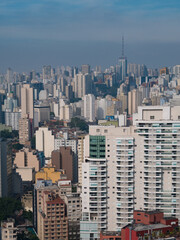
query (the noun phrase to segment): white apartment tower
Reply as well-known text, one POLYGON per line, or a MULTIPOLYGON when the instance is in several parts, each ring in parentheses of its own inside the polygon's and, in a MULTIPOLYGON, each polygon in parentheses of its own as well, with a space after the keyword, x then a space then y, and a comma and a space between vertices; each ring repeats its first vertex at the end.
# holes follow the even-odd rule
POLYGON ((134 183, 135 146, 134 129, 133 127, 120 127, 116 128, 115 126, 90 126, 89 131, 89 135, 85 137, 85 156, 84 163, 82 163, 82 213, 90 213, 90 220, 97 220, 99 231, 107 230, 112 231, 120 231, 123 226, 130 222, 133 216, 134 204, 134 196, 135 192, 134 183))
POLYGON ((138 113, 133 115, 133 126, 127 127, 103 126, 90 126, 89 133, 85 138, 84 143, 84 161, 82 164, 82 213, 90 215, 90 220, 97 222, 99 232, 104 230, 113 231, 120 231, 123 226, 132 221, 134 209, 139 210, 147 210, 145 211, 158 210, 163 211, 166 217, 172 216, 177 217, 180 221, 180 106, 139 106, 138 113))
POLYGON ((85 74, 79 73, 74 76, 74 93, 76 98, 81 98, 85 95, 92 92, 92 79, 90 74, 85 74))
POLYGON ((156 209, 163 211, 166 216, 173 216, 180 219, 180 106, 171 107, 169 106, 150 106, 146 107, 138 107, 138 113, 133 116, 134 124, 140 137, 140 141, 141 149, 136 158, 135 167, 135 194, 136 200, 135 209, 153 210, 156 209))
POLYGON ((39 151, 43 151, 46 158, 50 158, 51 156, 51 154, 54 149, 54 135, 53 135, 51 130, 50 130, 46 127, 40 127, 36 132, 36 149, 39 151))
POLYGON ((87 121, 92 122, 95 120, 95 96, 92 94, 87 94, 89 95, 85 95, 83 99, 84 99, 84 117, 85 117, 87 121))

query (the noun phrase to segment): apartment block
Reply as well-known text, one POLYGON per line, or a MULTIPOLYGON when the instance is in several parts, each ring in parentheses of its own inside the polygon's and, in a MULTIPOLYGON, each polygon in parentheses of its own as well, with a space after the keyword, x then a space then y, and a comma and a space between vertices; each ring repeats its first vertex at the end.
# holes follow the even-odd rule
POLYGON ((138 114, 134 115, 133 120, 137 132, 140 139, 141 148, 137 158, 136 157, 135 172, 136 172, 135 179, 135 209, 152 210, 156 209, 164 212, 165 216, 172 216, 180 219, 180 205, 179 201, 180 195, 180 107, 178 106, 173 107, 167 106, 151 106, 146 107, 138 107, 138 114))
POLYGON ((43 191, 41 195, 41 197, 40 201, 42 202, 41 207, 41 209, 39 209, 38 218, 38 236, 40 240, 44 240, 61 239, 68 240, 68 222, 66 210, 66 206, 64 202, 59 196, 60 195, 53 193, 55 192, 47 191, 43 191))
POLYGON ((3 240, 7 239, 5 240, 12 240, 10 239, 16 240, 17 238, 17 228, 13 225, 15 224, 15 220, 10 218, 9 218, 6 220, 1 222, 1 239, 3 240))
POLYGON ((133 216, 134 200, 134 196, 135 192, 134 183, 135 150, 136 148, 135 144, 134 127, 122 127, 117 128, 114 126, 90 126, 89 131, 89 135, 85 137, 85 156, 84 161, 82 164, 82 212, 90 214, 90 219, 96 221, 98 224, 98 228, 99 232, 108 230, 111 231, 120 231, 123 225, 130 222, 133 216))
POLYGON ((30 140, 31 136, 31 128, 30 119, 26 118, 20 118, 19 121, 19 140, 20 144, 25 144, 30 140))
POLYGON ((82 164, 82 214, 87 213, 92 221, 97 222, 99 232, 110 231, 120 231, 124 225, 130 223, 133 218, 133 210, 138 209, 147 211, 158 210, 164 212, 165 217, 174 217, 180 220, 180 207, 179 203, 180 193, 180 124, 180 106, 173 107, 169 106, 139 106, 138 113, 133 115, 133 126, 128 127, 102 126, 90 126, 89 133, 85 138, 84 143, 84 160, 82 164))

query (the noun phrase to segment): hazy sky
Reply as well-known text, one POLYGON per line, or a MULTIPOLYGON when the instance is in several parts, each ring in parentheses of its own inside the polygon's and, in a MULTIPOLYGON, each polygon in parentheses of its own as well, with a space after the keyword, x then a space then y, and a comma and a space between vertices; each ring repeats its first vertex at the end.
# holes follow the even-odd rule
POLYGON ((125 37, 125 53, 129 62, 143 63, 150 67, 180 64, 180 1, 178 0, 75 0, 0 0, 0 71, 5 71, 8 66, 12 67, 16 71, 28 71, 32 69, 40 70, 43 64, 50 64, 55 67, 59 65, 68 65, 77 66, 87 62, 93 66, 100 65, 107 67, 116 63, 121 53, 121 39, 123 34, 125 37))

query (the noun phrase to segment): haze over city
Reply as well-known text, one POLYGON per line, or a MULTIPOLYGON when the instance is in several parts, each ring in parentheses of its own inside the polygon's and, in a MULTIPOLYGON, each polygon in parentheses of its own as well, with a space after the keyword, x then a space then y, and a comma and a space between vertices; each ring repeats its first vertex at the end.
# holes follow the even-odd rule
POLYGON ((121 53, 121 39, 123 34, 125 37, 125 54, 128 58, 128 62, 135 62, 141 64, 145 64, 149 67, 161 67, 165 65, 170 66, 175 65, 180 59, 179 55, 180 47, 179 39, 180 35, 179 26, 180 16, 179 12, 180 8, 180 3, 176 0, 171 0, 145 1, 139 0, 135 1, 129 0, 80 0, 76 1, 70 0, 41 0, 21 1, 1 0, 0 5, 0 60, 1 62, 0 71, 5 72, 8 67, 12 67, 16 71, 29 71, 32 69, 39 70, 45 64, 51 64, 55 67, 59 65, 80 65, 84 63, 88 63, 92 66, 101 65, 104 67, 115 64, 121 53))

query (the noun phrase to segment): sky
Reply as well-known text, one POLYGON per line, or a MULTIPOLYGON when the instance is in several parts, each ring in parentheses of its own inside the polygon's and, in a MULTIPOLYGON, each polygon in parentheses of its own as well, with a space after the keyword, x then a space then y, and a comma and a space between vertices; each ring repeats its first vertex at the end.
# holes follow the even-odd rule
POLYGON ((125 54, 129 62, 145 64, 149 67, 156 67, 171 66, 176 64, 180 64, 180 30, 179 26, 180 18, 180 0, 75 0, 0 0, 0 72, 4 72, 9 66, 15 71, 29 71, 33 69, 40 70, 44 64, 50 64, 54 67, 63 65, 78 66, 82 64, 88 63, 93 66, 100 65, 104 68, 117 63, 118 58, 121 54, 121 40, 123 35, 125 39, 125 54))

